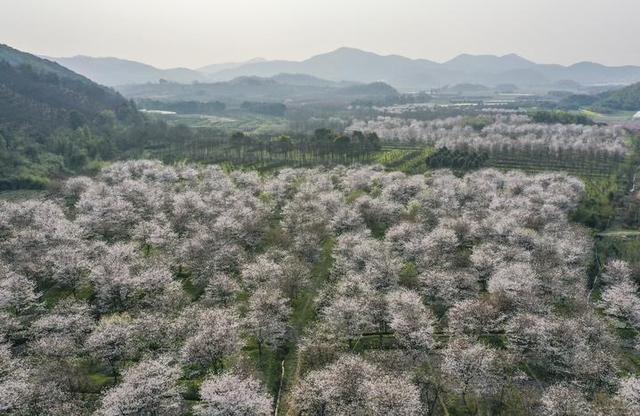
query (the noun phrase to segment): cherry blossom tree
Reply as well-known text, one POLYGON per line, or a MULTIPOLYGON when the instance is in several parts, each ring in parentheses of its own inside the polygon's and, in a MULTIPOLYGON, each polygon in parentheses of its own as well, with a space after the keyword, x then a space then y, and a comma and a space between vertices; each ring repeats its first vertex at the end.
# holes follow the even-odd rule
POLYGON ((71 299, 66 299, 59 302, 50 313, 39 318, 32 324, 30 330, 34 339, 31 344, 34 353, 48 357, 67 357, 82 354, 84 341, 94 328, 94 322, 90 308, 87 304, 75 301, 71 299))
POLYGON ((169 357, 159 357, 161 358, 143 361, 126 370, 123 375, 123 381, 105 393, 98 414, 106 416, 115 416, 141 414, 172 415, 183 414, 183 405, 180 390, 177 383, 181 373, 169 357))
POLYGON ((495 306, 486 301, 478 299, 471 299, 458 302, 448 311, 448 326, 450 331, 457 334, 462 334, 470 336, 478 337, 499 331, 503 325, 506 318, 495 306))
POLYGON ((182 349, 182 355, 185 362, 201 366, 206 367, 212 364, 216 367, 220 367, 223 358, 227 355, 232 354, 238 351, 242 345, 240 338, 240 330, 241 324, 239 316, 232 310, 216 309, 208 309, 201 312, 197 318, 198 328, 195 334, 187 339, 182 349))
POLYGON ((29 381, 28 376, 28 371, 21 360, 13 356, 9 345, 0 338, 0 411, 4 414, 26 414, 29 410, 29 402, 32 396, 32 391, 34 387, 29 381))
POLYGON ((433 326, 435 322, 431 312, 425 307, 419 295, 411 291, 405 290, 388 293, 386 300, 387 300, 390 319, 389 325, 401 344, 409 348, 422 349, 428 349, 432 348, 434 344, 433 333, 433 326))
POLYGON ((574 387, 564 384, 550 386, 545 392, 541 401, 544 414, 552 416, 585 416, 594 414, 591 406, 586 400, 580 391, 574 387))
POLYGON ((207 287, 206 287, 203 301, 212 306, 226 306, 233 302, 234 299, 240 291, 240 285, 228 275, 223 273, 217 273, 210 278, 207 287))
POLYGON ((359 414, 384 415, 420 415, 422 410, 418 389, 406 377, 387 374, 357 356, 345 355, 340 358, 334 363, 322 369, 312 371, 294 388, 291 406, 295 414, 306 415, 350 415, 359 414))
MULTIPOLYGON (((636 414, 637 378, 618 378, 628 370, 621 359, 636 342, 620 338, 611 325, 640 327, 640 293, 629 263, 610 259, 591 297, 587 295, 587 273, 593 242, 587 231, 569 220, 586 190, 581 181, 559 173, 528 174, 485 169, 460 177, 447 170, 412 176, 375 166, 280 170, 278 174, 228 173, 215 166, 166 165, 156 161, 114 162, 94 177, 68 180, 58 198, 0 203, 0 414, 88 414, 98 407, 98 414, 271 414, 273 400, 254 376, 257 365, 243 345, 292 351, 298 371, 279 395, 292 414, 355 415, 419 415, 435 410, 483 413, 492 411, 555 414, 636 414), (97 372, 114 377, 114 384, 102 389, 100 404, 86 394, 97 372), (540 383, 532 383, 521 369, 541 369, 540 383), (184 397, 198 402, 187 410, 178 385, 189 385, 184 397), (295 331, 291 330, 292 306, 305 317, 295 315, 295 331), (232 364, 233 372, 222 372, 222 364, 232 364), (381 349, 371 340, 378 335, 381 349)), ((427 131, 434 146, 496 150, 504 149, 616 153, 624 134, 610 127, 537 126, 521 115, 491 114, 486 128, 476 132, 461 118, 422 123, 381 120, 380 128, 399 132, 399 140, 419 139, 427 131)))
POLYGON ((640 297, 636 294, 637 286, 629 280, 624 280, 619 283, 613 285, 605 289, 602 295, 602 302, 605 312, 608 314, 626 319, 632 318, 636 323, 640 323, 636 318, 640 318, 640 297))
POLYGON ((0 264, 0 271, 3 275, 0 278, 0 310, 4 310, 19 314, 26 313, 35 306, 38 299, 35 283, 23 276, 8 270, 0 264))
POLYGON ((640 413, 640 378, 631 376, 633 377, 628 377, 622 380, 615 399, 620 403, 621 411, 630 416, 640 413))
POLYGON ((628 280, 631 275, 631 269, 628 263, 622 260, 616 259, 609 259, 606 265, 605 272, 603 276, 608 283, 617 283, 628 280))
POLYGON ((254 289, 258 287, 263 288, 275 286, 276 282, 282 279, 284 273, 282 267, 272 260, 265 256, 260 256, 255 261, 244 266, 241 272, 244 285, 254 289))
POLYGON ((497 361, 498 357, 495 351, 479 343, 472 343, 462 340, 457 340, 448 344, 443 354, 442 371, 454 392, 459 393, 466 407, 471 410, 473 405, 469 401, 470 396, 477 395, 490 395, 496 392, 498 385, 497 361))
POLYGON ((139 346, 137 338, 137 328, 132 318, 127 315, 115 315, 102 318, 94 330, 87 339, 85 344, 88 351, 94 356, 108 365, 117 379, 119 365, 126 360, 135 358, 139 353, 139 346))
POLYGON ((91 277, 100 308, 105 311, 119 311, 134 308, 140 308, 165 305, 181 301, 181 288, 173 279, 170 271, 167 266, 160 263, 145 264, 132 245, 117 244, 107 248, 105 255, 99 260, 93 269, 91 277))
POLYGON ((603 291, 601 304, 604 308, 604 312, 615 317, 626 320, 636 327, 640 327, 640 296, 638 296, 638 285, 630 278, 631 274, 630 268, 626 262, 613 259, 607 263, 606 271, 603 276, 606 283, 609 283, 603 291))
POLYGON ((255 292, 249 300, 248 312, 245 318, 245 323, 248 333, 256 339, 259 351, 261 356, 264 345, 273 348, 278 347, 284 342, 289 326, 288 321, 291 311, 286 300, 276 292, 263 290, 262 289, 255 292))
POLYGON ((499 114, 491 116, 485 113, 484 117, 489 117, 491 123, 478 132, 473 129, 462 116, 430 121, 421 121, 397 117, 383 116, 369 120, 356 120, 345 130, 350 131, 372 132, 388 140, 404 143, 417 141, 429 145, 451 149, 502 150, 523 150, 527 149, 548 150, 554 153, 571 150, 584 153, 604 152, 614 156, 624 155, 628 151, 625 142, 627 135, 621 127, 599 127, 579 125, 552 125, 532 122, 528 117, 520 115, 505 115, 499 114))
POLYGON ((232 373, 208 377, 203 383, 200 389, 200 396, 203 402, 195 407, 195 414, 201 416, 268 416, 272 414, 272 399, 266 392, 262 385, 251 376, 242 376, 232 373))

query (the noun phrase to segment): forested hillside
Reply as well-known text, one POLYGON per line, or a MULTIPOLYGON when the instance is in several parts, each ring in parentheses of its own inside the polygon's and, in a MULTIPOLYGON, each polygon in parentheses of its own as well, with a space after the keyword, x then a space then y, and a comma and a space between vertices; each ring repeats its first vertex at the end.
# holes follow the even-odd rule
POLYGON ((56 176, 64 172, 83 167, 89 160, 109 157, 115 147, 113 135, 118 126, 132 124, 140 119, 134 106, 115 91, 99 85, 55 63, 0 45, 0 178, 0 189, 16 187, 41 187, 48 177, 56 176))
POLYGON ((627 87, 606 93, 603 94, 596 103, 595 105, 616 110, 633 111, 640 111, 640 82, 627 87))
POLYGON ((596 95, 573 95, 566 98, 561 101, 560 106, 566 108, 572 109, 587 108, 591 108, 598 111, 640 111, 640 82, 626 87, 609 91, 596 95))
POLYGON ((3 129, 22 130, 28 133, 47 133, 59 127, 69 127, 74 128, 97 117, 100 112, 107 110, 119 113, 129 110, 130 105, 125 99, 113 90, 101 86, 55 63, 0 45, 0 123, 3 129))

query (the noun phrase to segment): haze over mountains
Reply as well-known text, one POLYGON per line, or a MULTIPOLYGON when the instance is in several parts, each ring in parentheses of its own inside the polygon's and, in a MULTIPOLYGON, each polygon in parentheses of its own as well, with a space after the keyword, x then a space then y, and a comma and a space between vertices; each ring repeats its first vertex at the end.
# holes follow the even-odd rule
POLYGON ((49 58, 70 69, 89 78, 98 83, 109 86, 145 83, 150 82, 157 82, 161 79, 180 83, 203 82, 207 80, 206 74, 197 71, 185 68, 163 69, 156 68, 152 66, 138 62, 115 58, 98 58, 86 56, 76 56, 69 58, 49 58))
POLYGON ((130 84, 153 83, 163 80, 180 83, 228 81, 243 76, 271 77, 281 74, 303 74, 334 82, 346 81, 363 83, 384 82, 400 90, 409 91, 423 90, 461 83, 472 83, 493 86, 504 84, 514 84, 520 87, 548 86, 569 81, 583 85, 620 84, 629 84, 640 81, 640 66, 610 67, 590 62, 583 62, 568 66, 549 64, 538 64, 514 54, 502 56, 462 54, 442 64, 424 59, 412 59, 396 55, 384 56, 352 48, 341 48, 331 52, 314 56, 303 61, 270 60, 256 59, 242 63, 216 64, 197 69, 178 68, 160 69, 141 63, 113 58, 95 58, 83 56, 53 59, 72 70, 104 85, 117 86, 130 84))

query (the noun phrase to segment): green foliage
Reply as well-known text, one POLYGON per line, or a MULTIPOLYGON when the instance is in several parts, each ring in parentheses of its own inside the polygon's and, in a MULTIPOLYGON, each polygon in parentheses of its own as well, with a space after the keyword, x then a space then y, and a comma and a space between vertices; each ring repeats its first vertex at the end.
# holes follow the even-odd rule
POLYGON ((640 137, 631 137, 629 144, 630 152, 609 176, 600 178, 591 178, 585 180, 586 194, 578 208, 573 215, 573 220, 584 224, 599 231, 607 229, 637 229, 640 225, 640 217, 638 213, 640 202, 634 193, 630 192, 631 188, 637 191, 640 161, 640 137))
POLYGON ((435 151, 433 147, 419 148, 409 148, 407 147, 393 148, 388 147, 384 149, 373 158, 373 162, 381 164, 389 170, 396 170, 408 174, 419 174, 424 173, 427 169, 425 162, 435 151))
POLYGON ((594 107, 599 108, 603 107, 611 110, 628 111, 636 111, 640 110, 640 82, 627 87, 602 94, 594 105, 594 107))
POLYGON ((300 134, 268 136, 262 136, 236 132, 230 135, 218 130, 208 129, 189 130, 185 128, 183 139, 168 142, 155 140, 156 144, 145 157, 157 158, 170 163, 185 160, 219 164, 230 169, 256 169, 260 171, 271 171, 287 166, 310 166, 320 164, 347 164, 355 162, 369 162, 375 152, 380 150, 380 140, 377 135, 354 132, 350 134, 340 134, 328 129, 318 129, 311 135, 300 134))
POLYGON ((129 140, 122 139, 124 128, 143 122, 135 107, 114 91, 101 86, 54 63, 0 45, 0 190, 15 189, 42 189, 48 186, 51 179, 72 173, 84 172, 85 168, 97 160, 111 159, 117 156, 119 145, 129 140))
POLYGON ((586 181, 586 194, 578 208, 572 215, 572 220, 579 222, 597 230, 603 230, 610 226, 616 212, 615 203, 616 196, 619 191, 619 186, 615 177, 603 179, 586 181))
POLYGON ((135 115, 135 108, 121 96, 113 91, 84 79, 62 77, 54 73, 48 72, 44 73, 36 71, 30 66, 15 67, 5 62, 0 61, 0 125, 13 130, 22 130, 32 135, 45 134, 56 128, 63 127, 75 128, 89 120, 93 120, 101 111, 110 110, 118 114, 119 118, 123 121, 135 115))
POLYGON ((487 126, 491 124, 492 124, 492 120, 491 120, 485 117, 477 116, 475 117, 469 117, 465 120, 465 124, 471 127, 477 132, 481 131, 487 126))
POLYGON ((577 110, 583 108, 591 107, 598 100, 597 96, 584 94, 578 94, 576 95, 571 95, 562 99, 558 105, 558 107, 563 109, 570 110, 577 110))
POLYGON ((71 79, 82 80, 86 82, 90 82, 89 80, 56 63, 12 48, 6 45, 0 44, 0 60, 7 63, 12 66, 17 67, 24 66, 29 67, 34 71, 43 74, 53 74, 57 76, 71 79))
POLYGON ((625 260, 635 267, 637 273, 640 266, 640 235, 636 234, 628 234, 621 231, 616 234, 612 233, 602 233, 597 240, 596 246, 598 257, 598 262, 602 266, 606 264, 607 260, 612 258, 625 260))
POLYGON ((449 168, 454 170, 463 172, 480 168, 484 166, 489 158, 488 152, 480 152, 473 150, 465 150, 457 149, 452 151, 445 147, 438 149, 438 150, 427 158, 426 163, 429 168, 449 168))
POLYGON ((541 111, 536 111, 529 114, 533 121, 537 123, 552 124, 571 124, 592 125, 596 123, 584 114, 576 114, 563 111, 547 111, 539 110, 541 111))
POLYGON ((399 277, 399 284, 404 287, 410 289, 415 289, 419 287, 418 272, 415 263, 409 262, 404 264, 401 270, 399 277))

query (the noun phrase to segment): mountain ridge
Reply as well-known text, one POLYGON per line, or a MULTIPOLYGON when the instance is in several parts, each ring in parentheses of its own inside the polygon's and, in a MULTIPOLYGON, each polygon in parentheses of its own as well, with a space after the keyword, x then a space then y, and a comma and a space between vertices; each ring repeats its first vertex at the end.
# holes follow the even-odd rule
POLYGON ((566 66, 555 64, 539 64, 514 53, 502 55, 486 55, 460 54, 447 61, 440 63, 426 59, 414 59, 395 54, 385 55, 350 47, 342 47, 332 51, 315 55, 300 61, 255 59, 242 63, 213 64, 196 69, 183 68, 161 69, 134 61, 120 60, 123 66, 138 64, 138 66, 118 70, 107 67, 109 62, 100 60, 119 58, 94 58, 88 57, 54 58, 57 62, 100 83, 111 86, 152 82, 163 80, 182 83, 227 81, 243 76, 273 77, 279 74, 303 74, 330 81, 342 81, 363 83, 384 82, 402 90, 423 90, 461 83, 493 85, 509 82, 522 86, 549 86, 559 81, 572 81, 585 85, 612 84, 629 84, 640 81, 640 66, 627 65, 621 66, 608 66, 593 62, 585 61, 566 66), (82 65, 83 60, 92 60, 92 66, 82 65))

